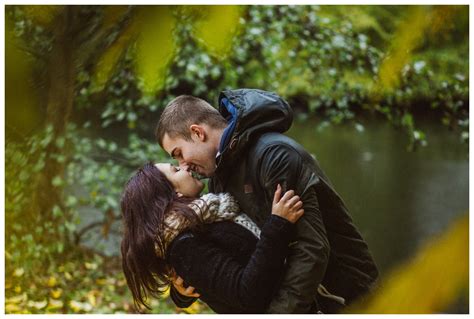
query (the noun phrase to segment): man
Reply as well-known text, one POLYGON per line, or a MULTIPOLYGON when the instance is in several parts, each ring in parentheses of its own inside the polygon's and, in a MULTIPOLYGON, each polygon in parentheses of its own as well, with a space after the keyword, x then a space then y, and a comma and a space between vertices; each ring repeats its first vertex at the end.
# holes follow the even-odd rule
POLYGON ((294 189, 303 201, 305 214, 296 224, 296 234, 287 259, 285 276, 281 279, 280 288, 273 298, 267 313, 336 313, 346 305, 368 292, 378 276, 378 271, 363 239, 355 227, 341 198, 335 191, 315 159, 296 142, 282 133, 288 130, 292 123, 293 113, 288 103, 274 93, 250 89, 223 91, 219 97, 219 112, 203 100, 190 96, 180 96, 170 102, 161 115, 156 132, 158 143, 183 167, 209 178, 209 192, 229 192, 237 199, 243 210, 261 227, 271 212, 272 197, 277 185, 281 184, 284 189, 294 189))

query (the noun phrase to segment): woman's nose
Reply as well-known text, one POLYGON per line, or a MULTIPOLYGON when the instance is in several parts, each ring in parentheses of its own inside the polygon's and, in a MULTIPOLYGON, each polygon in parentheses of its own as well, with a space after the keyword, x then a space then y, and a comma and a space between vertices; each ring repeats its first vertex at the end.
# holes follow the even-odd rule
POLYGON ((190 167, 186 162, 182 161, 180 161, 179 164, 179 168, 184 170, 187 171, 188 171, 190 167))

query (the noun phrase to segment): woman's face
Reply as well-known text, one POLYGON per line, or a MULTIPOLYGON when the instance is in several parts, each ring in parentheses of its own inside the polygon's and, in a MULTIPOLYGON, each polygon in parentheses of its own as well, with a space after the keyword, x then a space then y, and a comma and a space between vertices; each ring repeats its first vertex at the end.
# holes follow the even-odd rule
POLYGON ((204 184, 199 180, 192 177, 191 172, 186 171, 175 166, 167 163, 158 163, 154 165, 167 177, 173 186, 176 192, 188 197, 198 197, 200 193, 204 187, 204 184))

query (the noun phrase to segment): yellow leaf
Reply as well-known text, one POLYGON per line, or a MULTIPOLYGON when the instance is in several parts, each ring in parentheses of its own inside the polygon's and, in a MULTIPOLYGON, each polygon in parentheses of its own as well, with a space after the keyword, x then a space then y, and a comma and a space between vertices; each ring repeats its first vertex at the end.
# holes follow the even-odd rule
POLYGON ((149 95, 154 94, 164 86, 169 65, 175 54, 176 47, 173 33, 176 26, 176 22, 171 9, 169 6, 141 7, 138 16, 140 23, 139 27, 140 31, 136 44, 134 61, 140 88, 144 94, 149 95))
POLYGON ((14 291, 17 293, 21 293, 22 289, 20 286, 15 286, 14 291))
POLYGON ((411 10, 411 14, 404 23, 401 24, 392 43, 392 48, 387 56, 381 64, 379 73, 380 83, 383 89, 389 90, 398 86, 399 78, 403 67, 408 63, 411 56, 411 52, 422 42, 426 27, 429 27, 430 18, 430 14, 429 10, 422 6, 414 6, 411 10))
POLYGON ((66 280, 71 280, 73 278, 69 272, 65 272, 65 276, 66 280))
POLYGON ((378 82, 373 93, 373 97, 377 100, 381 98, 384 92, 389 92, 395 89, 399 86, 403 68, 412 60, 412 52, 425 42, 428 35, 439 38, 439 34, 442 30, 453 23, 457 16, 460 7, 454 6, 412 6, 405 21, 400 23, 392 41, 391 48, 379 68, 378 82))
POLYGON ((168 298, 170 295, 170 286, 168 286, 166 290, 164 292, 161 297, 164 298, 168 298))
POLYGON ((61 297, 63 290, 60 288, 52 290, 50 292, 51 297, 55 299, 57 299, 61 297))
POLYGON ((48 305, 46 309, 51 310, 58 309, 63 307, 63 301, 59 300, 49 299, 49 301, 48 305))
POLYGON ((92 290, 87 293, 87 298, 89 303, 94 307, 96 306, 96 296, 94 296, 98 293, 97 292, 96 290, 92 290))
POLYGON ((29 301, 28 303, 28 307, 39 309, 42 309, 46 307, 48 303, 47 300, 42 300, 44 301, 29 301))
POLYGON ((99 59, 94 69, 92 80, 93 85, 92 86, 94 91, 99 91, 103 89, 105 85, 112 75, 118 62, 133 38, 136 36, 137 31, 136 27, 137 23, 136 19, 132 19, 118 37, 105 51, 99 59))
POLYGON ((107 280, 103 278, 98 278, 100 279, 96 279, 96 284, 101 285, 105 285, 107 282, 107 280))
POLYGON ((17 313, 21 311, 23 309, 19 307, 19 306, 15 304, 7 303, 5 306, 5 311, 7 314, 10 313, 17 313))
POLYGON ((57 282, 57 279, 55 277, 51 276, 48 280, 47 285, 50 287, 52 287, 56 286, 57 282))
POLYGON ((211 5, 209 6, 202 6, 202 15, 195 24, 193 30, 193 35, 205 48, 209 53, 218 58, 223 58, 228 54, 231 47, 233 37, 237 34, 240 19, 242 12, 242 8, 239 6, 227 5, 211 5))
POLYGON ((469 281, 469 223, 468 214, 451 226, 446 233, 430 242, 408 263, 399 267, 385 280, 381 284, 380 289, 360 303, 347 309, 347 313, 407 314, 423 313, 423 314, 443 312, 462 295, 468 293, 469 281))
POLYGON ((13 276, 14 275, 15 277, 19 277, 23 276, 24 272, 24 269, 22 268, 19 268, 15 269, 13 276))
POLYGON ((95 263, 93 263, 85 262, 85 265, 86 269, 90 270, 94 270, 97 269, 98 265, 95 263))
POLYGON ((74 312, 78 312, 82 310, 82 303, 77 302, 73 300, 69 302, 69 305, 74 312))
MULTIPOLYGON (((42 117, 40 110, 41 100, 37 85, 33 84, 32 78, 34 78, 34 71, 37 61, 21 47, 26 47, 26 38, 15 36, 14 27, 14 21, 6 15, 5 19, 5 105, 10 111, 8 122, 13 126, 24 127, 29 127, 37 123, 42 117)), ((11 255, 6 252, 5 256, 11 260, 11 255)))
POLYGON ((183 309, 184 312, 191 314, 195 314, 199 313, 201 309, 201 305, 197 302, 195 302, 188 307, 183 309))
POLYGON ((92 306, 88 303, 75 301, 76 300, 71 300, 69 303, 69 305, 74 312, 78 312, 83 311, 88 312, 92 310, 92 306))
POLYGON ((27 296, 26 293, 23 293, 23 294, 11 297, 6 300, 7 303, 21 303, 27 300, 27 296))

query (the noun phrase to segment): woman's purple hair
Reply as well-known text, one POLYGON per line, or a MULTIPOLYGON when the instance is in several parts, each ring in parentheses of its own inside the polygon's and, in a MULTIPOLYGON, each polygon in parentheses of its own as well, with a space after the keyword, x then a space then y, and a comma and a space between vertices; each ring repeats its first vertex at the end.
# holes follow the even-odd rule
POLYGON ((135 306, 139 309, 141 304, 150 310, 146 301, 149 296, 158 297, 167 289, 171 282, 171 269, 166 260, 157 256, 155 252, 155 245, 163 252, 163 241, 161 236, 164 228, 164 217, 170 212, 182 214, 191 221, 192 226, 200 223, 198 216, 188 205, 196 198, 178 197, 172 185, 165 176, 154 164, 150 162, 143 166, 128 181, 123 192, 121 200, 121 206, 124 228, 123 237, 121 245, 122 265, 127 282, 133 296, 135 306))

